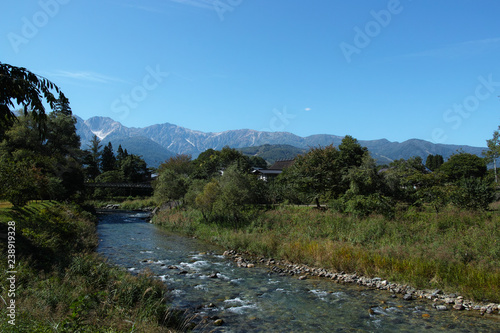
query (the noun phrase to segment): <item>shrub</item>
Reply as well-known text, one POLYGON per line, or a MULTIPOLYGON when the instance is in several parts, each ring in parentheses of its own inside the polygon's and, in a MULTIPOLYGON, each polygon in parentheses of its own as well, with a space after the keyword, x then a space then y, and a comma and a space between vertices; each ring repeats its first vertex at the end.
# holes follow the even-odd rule
POLYGON ((395 213, 393 206, 388 198, 376 193, 375 194, 363 195, 358 195, 346 194, 339 199, 332 202, 333 207, 340 212, 345 213, 352 214, 358 217, 365 217, 371 214, 381 214, 389 218, 393 218, 395 213))
POLYGON ((461 179, 453 189, 451 195, 451 200, 453 204, 460 208, 478 210, 484 210, 488 209, 489 204, 493 202, 494 196, 494 191, 484 180, 476 178, 461 179))

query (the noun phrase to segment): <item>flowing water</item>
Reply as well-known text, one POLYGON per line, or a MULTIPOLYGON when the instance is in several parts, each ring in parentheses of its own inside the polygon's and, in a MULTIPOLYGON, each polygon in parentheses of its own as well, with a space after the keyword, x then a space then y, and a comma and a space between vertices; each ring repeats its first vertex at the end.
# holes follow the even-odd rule
POLYGON ((221 255, 224 249, 193 239, 169 233, 145 221, 147 214, 134 212, 114 212, 100 215, 98 230, 100 242, 98 251, 112 263, 122 266, 134 273, 148 268, 160 279, 166 283, 172 296, 170 301, 175 308, 195 309, 200 317, 221 318, 225 322, 221 327, 207 326, 199 331, 230 332, 499 332, 497 320, 478 318, 476 314, 461 312, 440 312, 435 310, 429 302, 405 301, 400 298, 392 298, 389 293, 351 285, 341 285, 322 278, 301 280, 291 276, 281 276, 271 273, 268 267, 240 268, 231 260, 221 255))

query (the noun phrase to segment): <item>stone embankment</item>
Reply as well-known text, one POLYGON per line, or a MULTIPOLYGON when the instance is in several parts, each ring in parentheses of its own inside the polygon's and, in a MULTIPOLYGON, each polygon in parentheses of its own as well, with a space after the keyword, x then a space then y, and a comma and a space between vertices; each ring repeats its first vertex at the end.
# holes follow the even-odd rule
POLYGON ((256 258, 247 254, 240 254, 233 250, 225 251, 223 255, 231 258, 237 263, 238 267, 249 268, 255 267, 256 264, 268 266, 271 271, 280 275, 288 275, 295 276, 302 280, 312 277, 328 278, 337 283, 350 283, 386 291, 390 292, 392 298, 402 297, 405 301, 410 301, 418 299, 426 299, 432 302, 432 306, 438 311, 456 310, 477 311, 482 315, 487 314, 500 314, 500 304, 490 303, 489 304, 473 302, 455 294, 445 294, 440 289, 430 290, 418 290, 410 286, 390 282, 377 277, 371 278, 359 275, 355 273, 334 272, 321 268, 316 268, 301 264, 295 264, 287 261, 264 258, 256 258))

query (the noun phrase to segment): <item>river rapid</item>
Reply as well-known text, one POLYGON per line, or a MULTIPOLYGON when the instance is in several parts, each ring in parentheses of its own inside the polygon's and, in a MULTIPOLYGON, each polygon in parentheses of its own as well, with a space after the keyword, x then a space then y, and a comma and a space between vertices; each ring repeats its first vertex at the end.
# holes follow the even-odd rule
POLYGON ((98 252, 112 263, 123 267, 132 273, 138 273, 148 268, 159 279, 165 282, 170 291, 172 307, 188 310, 197 316, 197 322, 204 318, 205 323, 198 326, 194 331, 213 332, 500 332, 498 321, 479 317, 475 313, 451 311, 441 312, 434 309, 431 303, 417 300, 405 301, 400 297, 392 298, 390 293, 358 286, 337 284, 328 279, 314 278, 303 280, 290 276, 281 276, 270 271, 268 267, 239 268, 233 260, 222 255, 225 249, 190 238, 169 233, 159 227, 146 222, 148 214, 140 212, 108 212, 99 214, 98 234, 99 240, 98 252), (215 319, 221 319, 222 326, 215 326, 215 319))

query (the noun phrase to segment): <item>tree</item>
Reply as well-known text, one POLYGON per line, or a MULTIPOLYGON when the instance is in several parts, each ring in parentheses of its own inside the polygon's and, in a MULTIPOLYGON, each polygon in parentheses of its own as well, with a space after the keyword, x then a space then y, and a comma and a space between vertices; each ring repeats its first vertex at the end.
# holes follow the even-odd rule
POLYGON ((51 154, 60 154, 63 156, 68 156, 77 157, 80 153, 80 138, 76 132, 76 125, 77 121, 75 117, 72 116, 71 110, 69 107, 69 101, 65 100, 58 100, 57 103, 56 108, 48 117, 46 137, 46 141, 45 143, 51 154))
MULTIPOLYGON (((158 202, 165 202, 175 200, 180 200, 184 197, 188 190, 191 182, 190 176, 193 170, 193 166, 190 155, 180 154, 171 157, 159 166, 158 171, 158 179, 153 183, 155 199, 156 198, 158 202)), ((191 199, 194 203, 194 198, 191 199)))
POLYGON ((347 135, 342 139, 341 143, 338 147, 339 153, 340 165, 343 169, 343 174, 347 173, 348 169, 352 167, 359 167, 363 162, 363 158, 368 154, 368 150, 366 147, 362 147, 357 140, 351 136, 347 135))
POLYGON ((121 145, 122 144, 120 144, 117 150, 117 154, 116 159, 119 166, 120 166, 125 159, 125 158, 129 156, 128 153, 129 152, 124 151, 121 145))
POLYGON ((426 159, 425 165, 428 169, 432 171, 436 171, 444 162, 443 156, 438 154, 434 155, 428 155, 426 159))
POLYGON ((486 165, 485 160, 476 155, 468 153, 460 152, 453 155, 439 168, 447 177, 449 181, 454 182, 466 178, 482 178, 486 175, 487 169, 486 165))
POLYGON ((470 177, 472 178, 461 178, 456 184, 451 194, 451 202, 460 208, 476 210, 486 210, 491 202, 493 202, 494 192, 491 186, 483 179, 470 177))
POLYGON ((344 192, 340 186, 342 182, 342 174, 339 159, 340 154, 336 147, 331 145, 324 147, 318 147, 310 149, 305 155, 299 155, 293 165, 285 170, 280 176, 280 180, 292 184, 296 190, 307 197, 308 203, 314 200, 319 208, 320 204, 320 198, 328 200, 339 195, 344 192))
POLYGON ((148 174, 148 170, 146 162, 139 156, 133 154, 128 156, 123 160, 121 164, 120 169, 123 175, 124 180, 127 182, 137 183, 138 182, 145 181, 148 174))
POLYGON ((388 195, 398 200, 401 200, 412 204, 417 201, 416 192, 423 184, 423 177, 428 173, 424 165, 421 157, 417 156, 416 157, 412 157, 406 160, 402 159, 391 162, 388 168, 382 171, 388 191, 388 195))
POLYGON ((226 146, 220 152, 213 149, 209 149, 199 155, 197 159, 193 161, 194 167, 194 175, 196 178, 209 179, 215 176, 231 165, 235 163, 241 172, 249 172, 251 168, 251 165, 249 157, 244 155, 235 149, 226 146))
POLYGON ((55 109, 56 105, 58 99, 53 95, 52 90, 59 94, 59 100, 67 100, 63 93, 57 86, 47 79, 28 71, 26 68, 18 67, 3 63, 0 63, 0 136, 3 135, 4 131, 12 125, 17 117, 13 110, 15 108, 15 104, 24 106, 24 112, 25 116, 30 110, 41 135, 43 136, 44 134, 46 116, 44 102, 48 103, 51 109, 55 109))
POLYGON ((114 155, 113 148, 111 142, 108 142, 108 143, 103 149, 101 156, 101 168, 102 172, 106 172, 114 170, 116 170, 116 159, 114 155))
MULTIPOLYGON (((95 183, 121 183, 124 181, 123 177, 123 173, 119 170, 112 170, 110 171, 104 172, 95 178, 95 183)), ((99 187, 94 190, 94 197, 113 197, 122 195, 126 195, 126 191, 124 189, 114 188, 103 188, 99 187)))
POLYGON ((492 139, 485 141, 487 142, 488 150, 484 152, 483 153, 483 157, 484 155, 487 162, 488 163, 489 163, 493 162, 494 166, 495 183, 498 183, 497 168, 496 160, 500 157, 500 136, 499 129, 500 131, 500 126, 499 126, 498 130, 494 131, 492 139))
POLYGON ((66 115, 67 116, 72 116, 72 111, 69 105, 70 104, 68 99, 64 96, 60 96, 55 103, 53 113, 66 115))
POLYGON ((16 207, 23 207, 28 201, 41 198, 41 190, 46 187, 48 181, 46 177, 42 174, 41 169, 33 166, 27 161, 22 161, 16 162, 5 156, 0 159, 0 198, 6 199, 16 207))
POLYGON ((250 159, 250 163, 252 167, 259 168, 267 168, 267 163, 265 159, 259 156, 251 156, 250 159))
POLYGON ((345 136, 338 148, 338 149, 332 145, 310 149, 305 155, 299 155, 294 164, 285 170, 280 178, 281 183, 283 181, 291 182, 296 190, 305 195, 310 203, 313 199, 320 208, 320 200, 327 200, 337 198, 346 192, 349 188, 350 184, 350 180, 345 177, 351 168, 355 168, 361 166, 365 157, 369 154, 367 148, 360 145, 357 140, 350 136, 345 136))
POLYGON ((177 200, 181 200, 188 191, 189 179, 184 175, 175 173, 172 169, 165 169, 159 174, 158 178, 154 183, 154 195, 157 202, 160 203, 177 200))
POLYGON ((87 178, 93 180, 100 174, 100 169, 101 147, 102 147, 100 139, 95 135, 94 135, 90 142, 90 144, 85 152, 83 163, 86 166, 85 170, 87 178))
POLYGON ((31 113, 24 115, 19 115, 16 122, 5 132, 3 140, 0 144, 0 154, 11 159, 16 163, 26 163, 32 167, 39 169, 43 176, 50 179, 51 189, 38 191, 41 198, 48 197, 52 199, 67 199, 83 190, 83 173, 80 162, 81 154, 79 147, 79 138, 76 134, 76 130, 71 116, 54 112, 49 115, 46 125, 46 139, 42 140, 39 134, 39 130, 31 113))
POLYGON ((363 158, 362 164, 359 166, 350 168, 348 172, 344 177, 345 181, 349 182, 349 187, 348 192, 357 195, 369 195, 375 193, 385 192, 383 178, 379 172, 378 172, 375 160, 367 153, 363 158))
POLYGON ((193 164, 191 160, 191 155, 183 154, 178 154, 171 157, 163 163, 158 167, 158 173, 161 174, 161 172, 168 169, 173 171, 175 173, 180 175, 181 174, 188 176, 193 172, 193 164))
POLYGON ((220 193, 220 187, 218 182, 216 179, 212 179, 209 183, 205 184, 203 188, 203 191, 198 194, 195 199, 196 206, 201 212, 205 220, 209 221, 213 211, 215 203, 220 193))
MULTIPOLYGON (((259 186, 263 183, 247 172, 242 172, 237 163, 235 163, 226 168, 223 175, 213 179, 204 186, 203 191, 198 193, 195 200, 196 205, 201 211, 205 220, 209 221, 213 220, 219 222, 228 221, 236 228, 245 218, 246 208, 251 204, 257 202, 259 194, 259 186)), ((200 186, 197 182, 195 186, 200 186)))

